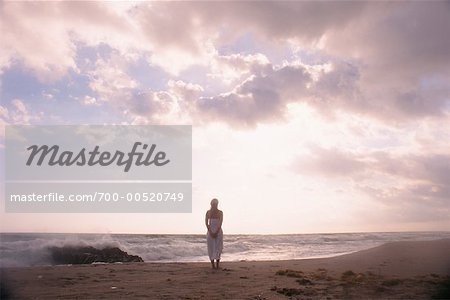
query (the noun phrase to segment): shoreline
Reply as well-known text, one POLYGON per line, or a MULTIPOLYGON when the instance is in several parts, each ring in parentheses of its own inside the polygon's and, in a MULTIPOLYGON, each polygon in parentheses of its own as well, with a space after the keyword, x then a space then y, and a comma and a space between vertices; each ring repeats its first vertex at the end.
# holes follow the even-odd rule
POLYGON ((427 299, 434 297, 450 298, 450 238, 431 241, 407 241, 387 243, 377 247, 342 255, 325 258, 315 258, 291 260, 245 261, 222 262, 220 270, 211 270, 209 262, 154 262, 111 264, 69 265, 11 268, 2 269, 2 282, 12 299, 74 299, 85 298, 90 299, 113 298, 138 299, 287 299, 305 298, 320 299, 396 298, 427 299))
MULTIPOLYGON (((197 262, 208 261, 205 235, 143 235, 139 234, 129 235, 109 235, 97 234, 89 235, 67 234, 36 234, 0 234, 2 249, 0 261, 0 267, 16 267, 43 266, 55 264, 51 259, 51 248, 58 247, 69 247, 80 248, 86 246, 91 246, 97 249, 112 248, 116 247, 132 255, 137 255, 147 262, 197 262), (182 244, 185 249, 169 245, 182 244)), ((375 247, 391 241, 433 240, 450 238, 450 232, 444 233, 429 232, 425 233, 408 232, 404 233, 393 233, 385 232, 377 234, 317 234, 272 235, 256 236, 248 235, 244 236, 227 234, 224 240, 224 253, 222 258, 227 261, 254 260, 258 261, 269 260, 283 260, 332 257, 375 247)), ((69 260, 57 262, 60 264, 77 262, 69 260)), ((99 261, 110 261, 107 259, 99 259, 99 261)))

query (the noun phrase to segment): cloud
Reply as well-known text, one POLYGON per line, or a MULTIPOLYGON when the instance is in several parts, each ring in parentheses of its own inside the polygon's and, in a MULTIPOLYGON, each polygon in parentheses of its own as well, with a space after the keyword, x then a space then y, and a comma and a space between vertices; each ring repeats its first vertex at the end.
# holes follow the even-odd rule
POLYGON ((64 76, 70 71, 79 72, 76 62, 77 50, 77 44, 82 43, 90 45, 96 45, 105 42, 121 49, 120 45, 130 44, 134 35, 129 24, 126 19, 120 16, 107 6, 100 3, 52 2, 29 3, 17 2, 2 2, 0 24, 2 39, 2 46, 0 54, 0 69, 5 69, 16 63, 20 63, 44 83, 58 80, 64 76))
POLYGON ((37 3, 3 2, 1 13, 2 47, 0 51, 0 67, 3 71, 16 65, 23 66, 43 82, 57 81, 71 73, 87 73, 90 77, 89 87, 94 91, 98 103, 108 103, 125 111, 139 113, 134 107, 152 107, 152 113, 139 114, 143 117, 180 109, 187 119, 195 119, 201 122, 222 121, 236 127, 253 127, 258 124, 283 120, 289 105, 293 103, 306 103, 327 117, 341 111, 372 117, 383 122, 406 122, 429 117, 445 117, 449 116, 450 88, 447 78, 450 74, 450 42, 445 33, 450 24, 450 11, 447 2, 420 3, 352 2, 264 2, 256 6, 250 2, 151 2, 122 4, 106 3, 49 2, 37 3), (143 87, 128 69, 129 62, 138 60, 162 68, 168 75, 169 83, 166 90, 143 87), (271 61, 269 50, 264 48, 247 50, 235 48, 233 44, 250 32, 260 45, 275 44, 289 51, 282 62, 271 61), (81 64, 80 48, 107 45, 117 58, 109 58, 97 48, 94 70, 84 70, 81 64), (180 75, 194 66, 203 68, 205 82, 191 82, 180 75), (203 91, 194 91, 176 86, 176 82, 202 86, 203 91), (175 109, 166 109, 161 94, 178 100, 170 105, 175 109))
POLYGON ((255 76, 251 76, 238 86, 231 92, 212 97, 203 97, 198 100, 196 113, 203 119, 221 119, 235 126, 252 127, 261 122, 274 121, 283 118, 286 108, 286 104, 296 100, 307 94, 307 85, 311 78, 307 71, 303 67, 295 66, 285 66, 279 69, 268 69, 267 74, 255 76))
MULTIPOLYGON (((221 120, 235 126, 254 126, 259 123, 270 122, 282 119, 287 105, 294 101, 304 101, 325 115, 331 115, 336 111, 344 111, 369 116, 384 122, 408 121, 430 116, 439 117, 448 115, 450 85, 443 79, 449 76, 450 66, 448 58, 450 43, 446 37, 446 30, 450 25, 450 15, 447 2, 434 2, 430 5, 423 3, 356 3, 266 2, 256 7, 251 3, 159 3, 142 12, 147 17, 160 11, 157 20, 169 26, 169 32, 181 39, 171 39, 172 45, 159 39, 162 45, 175 46, 197 54, 206 40, 215 43, 217 49, 223 43, 250 31, 272 42, 294 44, 299 49, 297 54, 301 59, 305 51, 318 54, 319 62, 303 62, 304 67, 327 64, 332 66, 332 70, 319 72, 319 80, 310 83, 307 91, 303 88, 304 80, 295 81, 297 72, 291 72, 292 78, 283 77, 284 84, 276 84, 279 77, 290 68, 272 64, 263 53, 246 55, 238 54, 223 55, 219 53, 210 57, 212 76, 235 84, 234 89, 218 95, 200 99, 197 108, 199 116, 205 116, 207 120, 221 120), (182 26, 192 33, 183 35, 182 26), (245 86, 256 92, 244 93, 245 86), (294 100, 289 91, 298 92, 294 100), (263 90, 267 95, 257 95, 258 90, 263 90), (215 38, 207 39, 208 34, 215 38), (430 84, 431 77, 435 83, 430 84)), ((288 65, 293 66, 293 60, 288 65)))
POLYGON ((282 67, 270 65, 266 65, 261 69, 246 78, 232 91, 214 97, 200 98, 198 107, 201 113, 210 114, 215 118, 235 126, 253 126, 257 124, 282 119, 287 106, 291 103, 299 102, 308 104, 324 116, 333 116, 336 112, 343 111, 368 117, 388 123, 407 122, 427 117, 445 117, 450 114, 448 93, 450 92, 450 86, 443 85, 422 87, 411 87, 405 91, 391 90, 371 94, 372 90, 365 90, 361 79, 362 67, 355 64, 335 59, 316 65, 299 64, 295 61, 287 62, 282 67))
POLYGON ((298 158, 293 164, 292 169, 299 173, 307 175, 314 175, 334 177, 351 177, 361 175, 365 172, 367 165, 362 156, 348 151, 346 152, 335 149, 326 149, 318 147, 312 147, 310 155, 298 158))
POLYGON ((88 71, 89 81, 89 86, 93 92, 95 92, 98 96, 98 100, 102 102, 119 103, 130 97, 134 90, 139 85, 126 71, 129 62, 124 58, 116 53, 112 53, 110 57, 106 58, 98 58, 96 62, 93 70, 88 71))
POLYGON ((300 157, 293 163, 293 167, 296 172, 307 174, 313 173, 321 176, 340 177, 351 177, 363 181, 367 179, 367 175, 371 173, 370 180, 380 175, 385 178, 390 177, 405 179, 409 181, 433 184, 441 186, 447 185, 450 189, 450 155, 446 153, 436 153, 430 152, 426 154, 397 153, 382 151, 366 151, 361 153, 349 151, 344 151, 337 148, 332 148, 328 149, 315 146, 310 146, 310 155, 300 157))
POLYGON ((256 6, 250 2, 235 2, 231 4, 227 2, 216 2, 214 3, 178 3, 179 11, 192 11, 207 24, 226 24, 229 29, 239 33, 246 31, 254 31, 273 40, 281 40, 285 39, 298 38, 307 42, 313 42, 319 40, 324 33, 331 28, 339 30, 360 14, 367 5, 364 3, 340 3, 286 2, 264 2, 256 6))
POLYGON ((99 105, 97 99, 88 95, 87 95, 81 99, 80 102, 82 104, 88 106, 97 106, 99 105))
POLYGON ((11 101, 11 105, 10 109, 4 106, 0 106, 0 124, 2 127, 9 124, 18 125, 29 125, 41 121, 43 116, 43 112, 36 113, 31 111, 30 107, 21 99, 14 99, 11 101))
POLYGON ((135 57, 125 57, 114 51, 108 57, 102 58, 98 58, 93 69, 87 72, 89 79, 89 86, 96 97, 87 96, 82 99, 82 104, 87 105, 102 105, 110 107, 125 118, 125 122, 131 124, 171 124, 175 122, 181 122, 187 118, 181 114, 182 107, 189 107, 189 98, 197 98, 197 95, 204 90, 200 85, 190 83, 186 83, 180 80, 176 81, 170 80, 168 83, 169 90, 155 90, 142 85, 131 76, 128 71, 131 64, 135 63, 135 57))
POLYGON ((169 90, 171 93, 175 95, 180 99, 189 103, 194 101, 198 99, 202 93, 203 93, 204 89, 201 85, 182 81, 183 80, 169 80, 168 84, 169 90))
POLYGON ((270 71, 271 65, 269 59, 264 54, 260 53, 250 54, 245 55, 238 53, 227 55, 218 55, 214 57, 211 63, 211 73, 207 75, 213 79, 217 79, 223 81, 227 84, 237 84, 238 80, 242 80, 252 75, 258 75, 270 71))
POLYGON ((159 3, 150 5, 150 9, 143 10, 141 14, 152 23, 152 35, 158 32, 157 23, 162 24, 167 28, 166 35, 159 31, 158 43, 164 46, 175 44, 180 48, 190 49, 192 53, 199 51, 202 39, 212 32, 218 34, 216 43, 220 45, 222 37, 230 41, 230 32, 235 37, 247 32, 253 32, 272 41, 281 42, 289 41, 298 45, 300 49, 320 50, 332 56, 351 59, 363 63, 368 71, 365 75, 371 80, 380 80, 380 71, 393 84, 405 80, 416 83, 421 76, 432 73, 448 74, 449 70, 448 54, 450 50, 450 40, 446 38, 447 29, 450 25, 450 12, 448 3, 444 1, 437 1, 430 3, 419 2, 403 3, 379 2, 269 2, 261 3, 257 6, 250 2, 237 2, 159 3))
POLYGON ((128 109, 124 112, 132 118, 131 124, 182 124, 186 122, 180 112, 180 106, 177 99, 172 95, 164 91, 150 91, 146 92, 141 92, 134 95, 129 101, 128 109))
POLYGON ((446 154, 409 155, 406 155, 402 157, 397 157, 384 153, 374 155, 377 159, 377 169, 383 173, 396 175, 417 182, 422 182, 439 186, 445 186, 450 187, 450 155, 446 154))
POLYGON ((406 154, 394 154, 384 151, 370 151, 361 153, 341 150, 336 148, 326 149, 312 146, 310 154, 299 157, 292 164, 291 170, 304 176, 317 176, 321 178, 329 178, 329 180, 345 180, 354 190, 362 192, 374 200, 387 206, 391 210, 402 216, 406 220, 431 220, 438 217, 442 220, 448 219, 450 204, 450 155, 446 153, 406 154), (423 210, 417 210, 417 207, 423 207, 423 210), (427 217, 421 216, 422 211, 427 217))
POLYGON ((442 1, 436 1, 431 3, 419 2, 400 3, 384 2, 376 2, 368 3, 366 12, 358 18, 354 18, 345 31, 327 34, 326 49, 336 55, 343 56, 350 56, 366 63, 367 75, 369 80, 375 80, 383 76, 383 81, 389 86, 403 82, 414 83, 424 75, 435 74, 447 75, 450 73, 448 55, 450 51, 450 41, 446 36, 447 29, 450 25, 450 11, 448 2, 442 1))
MULTIPOLYGON (((397 224, 404 223, 420 223, 423 225, 427 223, 438 223, 442 224, 443 228, 448 228, 450 209, 449 196, 450 198, 450 190, 448 186, 437 186, 430 184, 411 184, 407 184, 382 188, 375 188, 369 185, 360 185, 355 188, 366 194, 379 204, 377 215, 379 215, 378 220, 373 220, 379 223, 388 222, 393 222, 397 224)), ((374 213, 364 212, 365 218, 369 220, 374 218, 374 213)))

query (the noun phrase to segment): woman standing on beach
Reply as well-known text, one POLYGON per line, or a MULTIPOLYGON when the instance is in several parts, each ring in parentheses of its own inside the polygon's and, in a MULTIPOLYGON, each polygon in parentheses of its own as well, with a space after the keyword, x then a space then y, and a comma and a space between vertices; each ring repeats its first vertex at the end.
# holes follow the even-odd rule
POLYGON ((218 200, 214 198, 211 202, 211 208, 206 213, 205 220, 205 224, 207 228, 207 240, 208 254, 213 268, 218 269, 221 255, 223 247, 223 235, 222 228, 223 216, 223 212, 218 209, 218 200))

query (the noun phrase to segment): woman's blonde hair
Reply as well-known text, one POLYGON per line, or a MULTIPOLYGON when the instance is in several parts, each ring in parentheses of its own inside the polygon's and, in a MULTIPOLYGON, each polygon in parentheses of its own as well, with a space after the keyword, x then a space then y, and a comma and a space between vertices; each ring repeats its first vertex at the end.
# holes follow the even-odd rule
POLYGON ((214 198, 215 199, 212 199, 210 204, 212 205, 210 206, 217 206, 219 201, 217 200, 219 199, 214 198))

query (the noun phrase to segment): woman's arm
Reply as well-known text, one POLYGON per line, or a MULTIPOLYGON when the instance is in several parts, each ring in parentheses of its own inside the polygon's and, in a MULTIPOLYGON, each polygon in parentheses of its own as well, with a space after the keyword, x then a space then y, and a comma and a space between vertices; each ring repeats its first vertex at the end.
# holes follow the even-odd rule
POLYGON ((219 211, 219 225, 217 231, 213 234, 217 234, 216 235, 220 232, 223 221, 223 212, 221 211, 219 211))
POLYGON ((205 218, 205 224, 209 233, 210 230, 209 221, 209 209, 206 213, 205 218))

